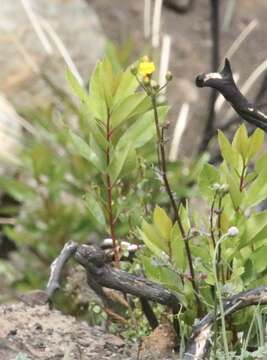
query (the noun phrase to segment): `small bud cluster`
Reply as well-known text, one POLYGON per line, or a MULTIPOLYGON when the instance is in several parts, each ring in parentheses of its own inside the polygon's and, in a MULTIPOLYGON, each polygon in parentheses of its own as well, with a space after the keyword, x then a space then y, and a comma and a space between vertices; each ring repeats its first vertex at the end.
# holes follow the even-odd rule
POLYGON ((223 195, 227 194, 229 192, 229 188, 228 184, 223 184, 215 183, 212 185, 212 189, 217 192, 223 195))
POLYGON ((165 78, 167 82, 171 81, 173 77, 171 72, 169 71, 168 70, 165 76, 165 78))

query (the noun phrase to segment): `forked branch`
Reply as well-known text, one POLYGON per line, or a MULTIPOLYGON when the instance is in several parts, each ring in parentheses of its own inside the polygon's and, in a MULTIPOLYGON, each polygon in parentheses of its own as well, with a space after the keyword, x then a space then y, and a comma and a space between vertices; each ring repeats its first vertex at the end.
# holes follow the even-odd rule
POLYGON ((171 307, 174 313, 178 313, 180 307, 180 303, 175 295, 161 285, 148 280, 142 277, 137 276, 121 270, 113 268, 110 264, 110 255, 103 250, 99 246, 93 245, 78 245, 71 241, 66 244, 58 257, 54 261, 51 266, 51 272, 46 291, 50 299, 53 294, 59 287, 59 282, 63 267, 72 255, 78 263, 84 267, 87 273, 88 279, 91 279, 98 286, 120 291, 125 294, 130 294, 146 300, 156 302, 171 307))

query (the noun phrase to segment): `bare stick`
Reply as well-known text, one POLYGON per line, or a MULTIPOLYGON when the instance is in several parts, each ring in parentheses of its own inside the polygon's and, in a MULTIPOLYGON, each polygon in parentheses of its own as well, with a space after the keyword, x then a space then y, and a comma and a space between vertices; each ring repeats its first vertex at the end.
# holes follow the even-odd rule
POLYGON ((183 14, 188 12, 192 8, 194 1, 195 0, 189 0, 185 3, 183 4, 182 2, 180 5, 179 1, 173 0, 165 0, 164 2, 164 6, 178 13, 179 13, 183 14))
POLYGON ((80 245, 77 249, 74 255, 77 262, 85 268, 89 277, 94 279, 100 286, 109 288, 120 291, 124 293, 128 293, 138 297, 157 302, 161 304, 167 305, 176 310, 180 308, 179 302, 176 296, 162 286, 144 278, 133 275, 121 270, 113 268, 109 265, 105 263, 105 252, 97 246, 89 245, 80 245))
POLYGON ((66 263, 73 255, 77 249, 78 245, 78 244, 72 241, 70 241, 65 244, 60 254, 53 262, 50 267, 51 270, 49 279, 47 284, 46 291, 47 294, 49 299, 50 299, 56 290, 59 289, 60 285, 59 283, 62 271, 63 268, 66 263))
MULTIPOLYGON (((212 326, 215 320, 214 311, 212 311, 204 317, 195 327, 191 336, 187 344, 185 352, 184 360, 198 360, 206 358, 206 356, 209 346, 209 341, 211 334, 212 326)), ((267 286, 263 287, 260 287, 240 293, 229 298, 224 302, 224 315, 227 316, 231 315, 237 311, 249 306, 256 305, 267 305, 267 286)), ((220 311, 217 315, 217 320, 220 316, 220 311)))
POLYGON ((267 115, 255 108, 241 93, 237 87, 235 82, 233 78, 232 72, 229 60, 225 58, 225 64, 223 70, 220 72, 209 73, 205 73, 200 75, 196 78, 196 85, 199 87, 210 87, 219 91, 230 104, 237 113, 243 119, 267 132, 267 115))
MULTIPOLYGON (((211 15, 210 13, 211 21, 211 27, 212 49, 212 70, 217 71, 219 67, 220 61, 220 38, 219 15, 219 7, 220 5, 218 0, 210 0, 211 10, 211 15)), ((212 91, 210 95, 209 102, 209 108, 208 115, 204 130, 203 139, 199 147, 199 154, 205 151, 208 145, 211 133, 213 129, 216 116, 215 109, 215 104, 217 97, 217 92, 215 88, 212 88, 212 91)))

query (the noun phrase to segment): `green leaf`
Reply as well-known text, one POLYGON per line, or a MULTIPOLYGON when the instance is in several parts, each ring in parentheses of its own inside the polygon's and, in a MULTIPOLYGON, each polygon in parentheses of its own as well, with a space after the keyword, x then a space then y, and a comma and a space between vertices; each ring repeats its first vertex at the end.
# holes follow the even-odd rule
POLYGON ((169 250, 168 241, 164 238, 162 238, 160 234, 156 228, 152 225, 143 220, 142 225, 142 230, 143 232, 151 243, 155 245, 161 250, 165 252, 167 254, 169 254, 169 250))
POLYGON ((255 172, 258 174, 260 174, 263 170, 264 169, 267 167, 267 153, 264 153, 263 155, 259 157, 260 158, 256 160, 255 165, 255 172))
POLYGON ((106 222, 105 218, 104 213, 100 204, 91 193, 87 193, 85 196, 85 203, 88 210, 93 220, 100 225, 102 226, 100 227, 104 227, 106 226, 106 222))
POLYGON ((88 98, 88 102, 87 103, 88 105, 88 109, 92 115, 94 117, 99 120, 105 124, 106 124, 108 116, 107 107, 104 98, 102 97, 93 96, 90 94, 88 98))
POLYGON ((128 143, 125 147, 119 147, 118 144, 113 153, 108 169, 108 172, 111 178, 112 184, 114 184, 121 174, 129 153, 132 147, 132 143, 128 143))
POLYGON ((131 146, 129 151, 123 167, 123 176, 129 175, 133 175, 131 173, 136 169, 137 165, 137 158, 135 149, 131 146))
POLYGON ((260 273, 267 269, 266 255, 267 247, 265 246, 263 247, 261 247, 254 251, 253 252, 250 257, 251 262, 252 260, 253 265, 253 269, 258 273, 260 273))
POLYGON ((108 59, 105 57, 98 67, 100 67, 99 72, 99 76, 101 83, 103 87, 103 93, 104 95, 107 108, 110 108, 112 104, 113 98, 113 77, 112 66, 108 59))
POLYGON ((106 123, 107 119, 107 111, 106 94, 105 94, 107 90, 103 88, 102 80, 103 76, 102 71, 102 62, 98 62, 91 76, 89 88, 89 92, 88 105, 89 109, 94 117, 95 117, 106 123))
POLYGON ((181 303, 186 306, 182 283, 179 275, 170 269, 164 266, 155 264, 155 262, 153 258, 142 255, 141 260, 142 264, 143 264, 146 276, 153 281, 161 283, 163 285, 168 289, 175 292, 181 303))
POLYGON ((242 165, 242 161, 241 157, 235 149, 233 149, 231 145, 223 133, 219 130, 218 131, 218 140, 222 156, 229 166, 239 171, 242 165))
POLYGON ((264 131, 258 128, 254 131, 254 132, 249 139, 248 158, 249 159, 253 158, 259 151, 261 149, 264 142, 264 135, 265 137, 264 131))
POLYGON ((202 195, 210 200, 212 200, 214 196, 214 191, 212 187, 215 183, 220 183, 220 175, 218 169, 217 169, 212 165, 208 164, 204 164, 199 176, 198 181, 199 190, 202 195))
POLYGON ((186 232, 187 234, 191 227, 189 215, 188 206, 181 205, 179 210, 179 214, 183 228, 184 228, 185 234, 186 232))
POLYGON ((139 115, 147 111, 151 106, 151 102, 149 97, 144 93, 139 92, 128 96, 128 97, 120 101, 117 105, 112 112, 111 117, 111 123, 113 128, 117 127, 118 126, 132 117, 135 116, 139 115))
POLYGON ((242 234, 240 238, 240 242, 238 248, 239 249, 250 244, 255 245, 255 243, 263 238, 267 235, 267 210, 265 211, 253 214, 250 217, 243 220, 243 226, 245 226, 244 232, 242 234), (264 233, 261 232, 264 231, 264 233))
MULTIPOLYGON (((128 142, 132 140, 134 148, 139 148, 143 146, 155 136, 156 132, 154 121, 154 110, 149 110, 144 114, 138 117, 138 119, 124 132, 119 141, 119 145, 130 143, 128 142)), ((169 107, 167 106, 158 106, 158 112, 159 122, 162 123, 166 117, 169 107)))
POLYGON ((172 227, 172 222, 168 215, 167 214, 164 209, 163 209, 158 206, 156 206, 153 213, 153 221, 156 228, 162 237, 168 241, 170 240, 170 236, 172 227))
POLYGON ((88 125, 90 133, 94 138, 100 148, 105 152, 108 146, 108 142, 100 128, 95 121, 91 121, 88 125))
POLYGON ((87 103, 88 101, 88 97, 89 95, 86 90, 79 82, 75 75, 73 74, 69 68, 67 68, 66 73, 66 77, 69 84, 74 93, 82 102, 87 103))
POLYGON ((117 89, 114 96, 113 102, 113 106, 115 106, 121 101, 127 97, 135 92, 138 86, 139 85, 137 80, 133 74, 131 72, 131 67, 129 67, 126 71, 122 73, 117 89))
POLYGON ((172 260, 178 270, 185 271, 187 262, 186 260, 185 251, 184 240, 182 236, 177 223, 175 223, 171 231, 171 238, 170 243, 171 241, 171 254, 172 260))
POLYGON ((249 148, 248 146, 249 142, 248 137, 247 130, 244 124, 242 124, 238 129, 235 134, 232 143, 232 148, 236 150, 241 156, 244 162, 246 162, 248 152, 249 148))
POLYGON ((151 238, 147 238, 149 237, 144 232, 139 229, 139 232, 142 239, 149 250, 159 259, 166 261, 166 255, 155 243, 151 241, 151 238))
POLYGON ((255 206, 267 198, 267 166, 263 167, 257 178, 253 181, 248 190, 246 198, 244 202, 244 206, 246 207, 250 207, 255 206))
POLYGON ((14 179, 9 178, 2 176, 0 176, 0 188, 1 190, 6 192, 14 199, 20 202, 22 202, 26 200, 33 199, 37 195, 35 191, 28 185, 24 183, 14 179))
POLYGON ((97 156, 97 155, 83 139, 79 136, 74 133, 70 130, 70 138, 74 147, 78 154, 85 158, 87 160, 93 165, 101 172, 105 171, 105 166, 102 162, 100 157, 97 156))
POLYGON ((238 209, 243 199, 244 193, 241 192, 239 186, 239 180, 237 176, 235 176, 235 174, 228 172, 226 175, 227 182, 229 186, 229 191, 232 202, 235 209, 238 209))

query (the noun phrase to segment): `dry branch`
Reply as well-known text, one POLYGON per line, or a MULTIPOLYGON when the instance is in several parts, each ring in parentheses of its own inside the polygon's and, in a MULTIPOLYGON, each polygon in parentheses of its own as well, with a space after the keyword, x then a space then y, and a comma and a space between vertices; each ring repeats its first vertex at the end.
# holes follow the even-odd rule
POLYGON ((237 86, 233 78, 232 72, 229 60, 225 58, 225 64, 223 69, 221 72, 209 73, 205 73, 197 76, 196 81, 196 85, 199 87, 210 87, 219 91, 224 97, 231 105, 241 118, 258 127, 267 132, 267 115, 266 115, 255 107, 242 95, 237 86))
POLYGON ((62 271, 63 268, 67 261, 72 257, 76 250, 78 246, 78 244, 72 241, 70 241, 65 244, 60 254, 53 262, 50 267, 51 271, 50 272, 50 276, 47 284, 46 291, 47 294, 49 299, 50 299, 55 291, 60 288, 60 284, 59 283, 62 271))
MULTIPOLYGON (((211 336, 212 328, 213 324, 215 320, 213 311, 208 314, 196 325, 190 338, 187 344, 185 352, 184 360, 196 360, 205 359, 209 346, 209 341, 211 336)), ((256 305, 263 305, 267 304, 267 286, 242 292, 227 299, 224 303, 224 315, 227 316, 234 314, 237 311, 249 306, 256 305)), ((218 313, 216 321, 220 317, 220 313, 218 313)))
MULTIPOLYGON (((118 269, 114 269, 111 264, 111 261, 114 260, 113 255, 110 251, 106 251, 95 245, 79 245, 71 241, 65 245, 60 254, 54 261, 51 266, 51 272, 46 292, 50 300, 55 291, 60 287, 59 283, 63 268, 67 261, 73 256, 77 262, 85 268, 87 275, 87 280, 88 284, 102 300, 104 305, 108 309, 112 309, 115 301, 107 296, 104 288, 108 288, 122 292, 124 294, 130 294, 139 297, 145 314, 152 328, 155 328, 158 323, 155 315, 149 301, 157 302, 169 306, 172 310, 173 314, 177 314, 180 308, 180 304, 176 296, 162 286, 158 284, 118 269)), ((174 322, 174 326, 178 334, 178 327, 174 322)))
POLYGON ((126 293, 142 298, 162 304, 167 305, 173 308, 179 308, 180 305, 176 296, 162 286, 146 279, 112 267, 105 262, 105 252, 97 246, 89 245, 80 245, 77 249, 74 255, 75 259, 86 269, 88 276, 94 279, 94 281, 103 287, 106 287, 126 293))

